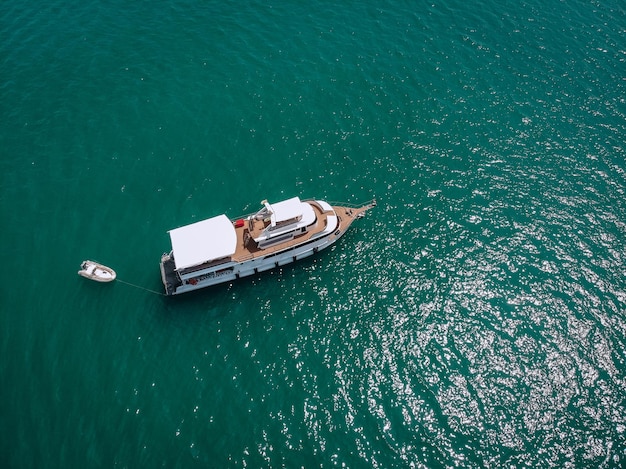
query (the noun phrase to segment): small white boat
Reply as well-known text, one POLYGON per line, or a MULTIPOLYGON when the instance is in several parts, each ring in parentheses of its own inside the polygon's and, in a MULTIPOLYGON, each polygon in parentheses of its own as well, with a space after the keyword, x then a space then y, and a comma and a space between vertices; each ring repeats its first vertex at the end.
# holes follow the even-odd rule
POLYGON ((89 260, 85 260, 81 265, 81 270, 78 271, 78 274, 83 277, 96 281, 101 282, 112 282, 116 277, 116 272, 112 269, 104 265, 89 260))

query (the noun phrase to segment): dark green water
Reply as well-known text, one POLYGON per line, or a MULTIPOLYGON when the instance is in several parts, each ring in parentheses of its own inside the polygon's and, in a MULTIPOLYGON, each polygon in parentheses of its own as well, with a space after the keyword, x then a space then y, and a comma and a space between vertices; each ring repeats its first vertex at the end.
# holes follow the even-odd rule
POLYGON ((623 467, 626 461, 626 97, 626 9, 620 1, 340 2, 58 2, 1 2, 0 7, 0 261, 0 462, 3 467, 623 467), (166 298, 117 282, 108 286, 89 282, 75 275, 83 258, 95 259, 115 268, 121 280, 161 291, 158 260, 170 246, 166 230, 221 213, 234 217, 254 210, 261 199, 278 200, 296 195, 357 203, 376 196, 380 204, 330 251, 282 270, 182 297, 166 298))

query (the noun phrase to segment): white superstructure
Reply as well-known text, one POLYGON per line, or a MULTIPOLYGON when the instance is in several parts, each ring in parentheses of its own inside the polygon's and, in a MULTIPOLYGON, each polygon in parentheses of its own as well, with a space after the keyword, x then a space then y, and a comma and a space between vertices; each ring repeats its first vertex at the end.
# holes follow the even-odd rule
POLYGON ((173 250, 176 254, 175 263, 178 270, 191 268, 198 265, 218 259, 231 256, 235 253, 237 237, 232 222, 224 215, 215 217, 169 231, 173 250))

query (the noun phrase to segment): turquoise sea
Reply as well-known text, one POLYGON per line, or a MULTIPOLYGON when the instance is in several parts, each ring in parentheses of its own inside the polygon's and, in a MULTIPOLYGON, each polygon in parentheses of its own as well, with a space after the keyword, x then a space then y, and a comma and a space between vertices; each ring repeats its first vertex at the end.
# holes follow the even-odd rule
POLYGON ((306 467, 393 468, 615 468, 626 466, 626 10, 622 0, 420 1, 192 1, 10 0, 0 3, 0 466, 4 468, 306 467), (160 255, 171 248, 167 230, 222 213, 233 217, 256 210, 262 198, 276 201, 295 196, 359 203, 376 196, 379 204, 330 250, 283 269, 176 298, 161 297, 160 255), (95 259, 116 269, 121 282, 98 284, 75 275, 83 259, 95 259))

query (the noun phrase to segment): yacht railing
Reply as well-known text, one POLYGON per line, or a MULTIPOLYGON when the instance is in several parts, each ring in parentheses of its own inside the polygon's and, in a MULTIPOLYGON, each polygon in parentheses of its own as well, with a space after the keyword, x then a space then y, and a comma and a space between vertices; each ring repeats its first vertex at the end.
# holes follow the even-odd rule
MULTIPOLYGON (((309 202, 319 200, 323 200, 332 206, 340 206, 349 208, 358 209, 367 207, 369 208, 377 206, 377 200, 374 198, 368 201, 361 203, 354 203, 335 201, 331 201, 323 199, 308 198, 306 199, 302 199, 302 202, 309 202)), ((234 220, 243 219, 245 220, 254 215, 259 211, 255 211, 247 214, 232 218, 233 222, 234 220)))
POLYGON ((352 203, 336 201, 326 201, 332 206, 340 206, 355 209, 366 208, 370 208, 376 206, 377 202, 375 198, 370 200, 362 203, 352 203))

